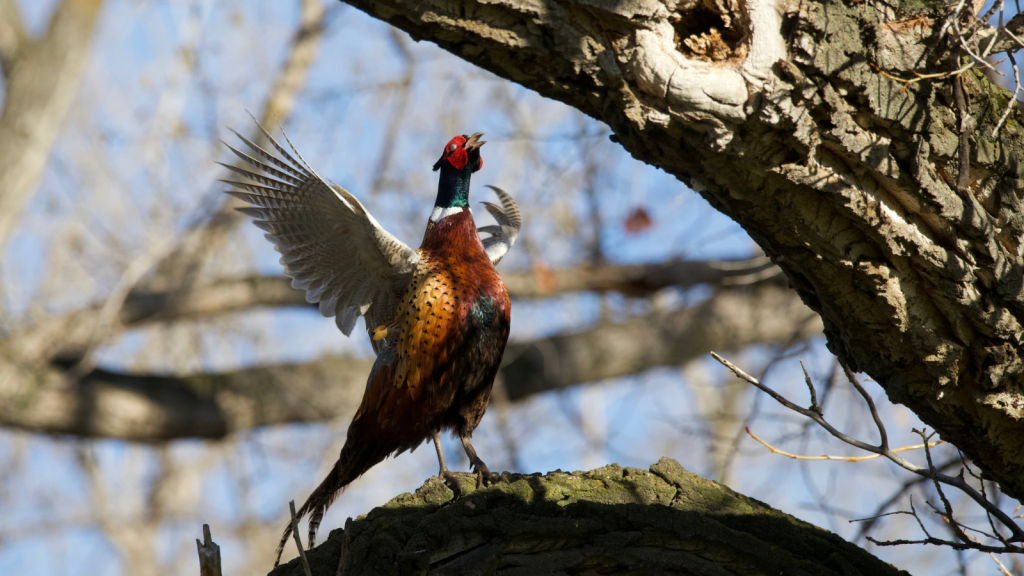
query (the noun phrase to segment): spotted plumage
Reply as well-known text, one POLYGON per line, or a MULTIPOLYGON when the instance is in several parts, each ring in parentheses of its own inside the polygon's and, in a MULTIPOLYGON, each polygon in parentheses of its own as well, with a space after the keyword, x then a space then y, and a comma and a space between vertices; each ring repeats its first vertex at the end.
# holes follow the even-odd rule
MULTIPOLYGON (((252 216, 278 251, 293 286, 306 291, 306 297, 324 316, 334 316, 342 333, 350 334, 359 315, 366 318, 367 331, 377 355, 361 403, 348 430, 346 442, 333 469, 298 511, 299 517, 310 514, 308 546, 312 547, 323 514, 343 488, 387 456, 411 450, 431 438, 437 451, 441 475, 451 479, 440 448, 439 432, 447 430, 458 436, 481 482, 492 475, 471 444, 471 436, 484 414, 509 333, 511 301, 495 266, 514 244, 522 222, 518 208, 508 193, 492 187, 502 205, 483 203, 498 224, 477 229, 468 202, 470 175, 482 167, 480 134, 453 137, 434 166, 439 172, 438 195, 419 249, 414 250, 383 229, 355 197, 339 186, 328 184, 309 167, 289 141, 290 154, 259 125, 276 155, 239 136, 251 153, 228 148, 257 171, 227 166, 246 181, 227 181, 234 189, 228 192, 254 206, 240 210, 252 216)), ((292 528, 289 523, 278 549, 278 559, 292 528)))

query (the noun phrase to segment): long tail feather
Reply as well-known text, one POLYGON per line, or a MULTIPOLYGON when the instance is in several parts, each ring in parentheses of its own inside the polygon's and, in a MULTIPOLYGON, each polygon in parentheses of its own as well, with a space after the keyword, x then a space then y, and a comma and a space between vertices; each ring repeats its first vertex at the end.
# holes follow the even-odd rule
MULTIPOLYGON (((344 488, 395 450, 398 446, 368 445, 376 443, 362 442, 354 443, 351 435, 344 447, 338 460, 327 476, 296 512, 296 522, 309 514, 308 549, 314 548, 316 533, 324 514, 344 488)), ((292 524, 289 522, 278 545, 274 567, 278 566, 285 546, 292 533, 292 524)))

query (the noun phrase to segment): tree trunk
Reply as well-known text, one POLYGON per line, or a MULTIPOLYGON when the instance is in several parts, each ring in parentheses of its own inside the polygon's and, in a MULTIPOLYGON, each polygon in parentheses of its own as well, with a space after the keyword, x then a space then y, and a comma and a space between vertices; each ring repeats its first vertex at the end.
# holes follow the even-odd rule
POLYGON ((1016 499, 1024 496, 1024 364, 1020 347, 1024 309, 1024 278, 1021 253, 1024 221, 1021 205, 1022 120, 1016 109, 997 138, 991 131, 1008 103, 1008 93, 974 70, 961 75, 967 106, 961 115, 948 80, 901 83, 890 78, 914 78, 912 71, 950 70, 951 61, 936 49, 926 58, 926 46, 935 42, 945 3, 905 0, 899 10, 886 3, 827 0, 581 0, 556 2, 552 0, 348 0, 352 5, 486 69, 570 105, 607 124, 633 157, 671 172, 744 227, 786 274, 805 302, 821 315, 831 350, 854 369, 872 375, 894 401, 905 404, 971 458, 1016 499), (958 189, 960 148, 969 150, 970 168, 958 189), (962 147, 959 136, 961 121, 973 130, 962 147))
MULTIPOLYGON (((462 498, 453 501, 450 489, 433 477, 413 494, 404 494, 331 534, 326 542, 307 553, 313 576, 415 574, 424 575, 527 574, 535 576, 577 574, 757 574, 873 576, 907 575, 834 534, 801 521, 684 470, 676 461, 664 458, 647 470, 611 465, 588 472, 509 475, 507 481, 476 491, 473 477, 461 478, 462 498)), ((298 558, 274 570, 270 576, 304 576, 298 558)))

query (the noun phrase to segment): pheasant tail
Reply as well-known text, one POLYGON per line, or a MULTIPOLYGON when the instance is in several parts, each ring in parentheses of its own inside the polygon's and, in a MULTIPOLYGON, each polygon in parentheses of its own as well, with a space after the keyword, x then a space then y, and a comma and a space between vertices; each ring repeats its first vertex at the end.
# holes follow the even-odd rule
MULTIPOLYGON (((296 512, 296 523, 308 514, 310 517, 308 533, 308 549, 314 548, 318 527, 326 511, 345 487, 394 451, 394 447, 384 447, 367 442, 353 442, 351 437, 346 443, 338 460, 326 477, 296 512)), ((279 565, 283 550, 292 533, 293 525, 289 522, 278 545, 275 567, 279 565)))

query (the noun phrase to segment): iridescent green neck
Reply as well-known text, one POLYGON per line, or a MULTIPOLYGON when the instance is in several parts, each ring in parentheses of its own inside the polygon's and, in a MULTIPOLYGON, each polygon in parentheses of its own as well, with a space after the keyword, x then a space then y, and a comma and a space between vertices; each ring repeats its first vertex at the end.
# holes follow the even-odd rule
POLYGON ((443 208, 457 207, 462 208, 467 208, 469 204, 468 200, 470 181, 472 171, 467 167, 460 170, 444 162, 440 170, 438 190, 435 206, 443 208))

